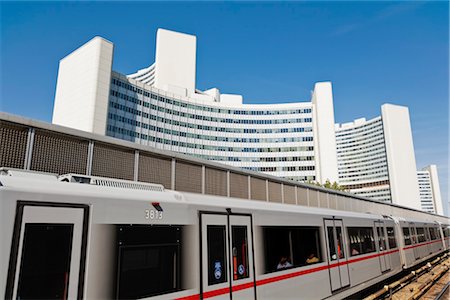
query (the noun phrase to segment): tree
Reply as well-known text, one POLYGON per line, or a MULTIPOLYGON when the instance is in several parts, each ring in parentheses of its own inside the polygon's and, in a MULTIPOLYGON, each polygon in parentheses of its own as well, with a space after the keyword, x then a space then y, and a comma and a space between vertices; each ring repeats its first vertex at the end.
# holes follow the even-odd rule
POLYGON ((329 179, 327 179, 324 184, 322 184, 316 181, 308 180, 307 183, 310 184, 322 187, 339 191, 347 191, 345 187, 340 185, 335 181, 336 182, 331 183, 329 179))

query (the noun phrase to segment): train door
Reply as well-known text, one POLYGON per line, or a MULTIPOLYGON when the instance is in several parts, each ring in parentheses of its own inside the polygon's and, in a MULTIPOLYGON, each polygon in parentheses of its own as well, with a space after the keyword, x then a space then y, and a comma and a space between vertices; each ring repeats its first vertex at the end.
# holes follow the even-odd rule
POLYGON ((230 259, 232 268, 232 290, 233 296, 237 299, 255 299, 256 290, 254 274, 253 249, 252 229, 250 216, 235 215, 231 215, 230 218, 231 249, 230 254, 230 259), (251 286, 254 288, 243 288, 247 286, 251 286))
POLYGON ((416 230, 413 223, 410 223, 410 232, 412 243, 413 245, 414 243, 415 247, 413 247, 413 251, 415 260, 420 259, 420 254, 419 247, 417 247, 418 241, 416 230))
POLYGON ((331 290, 333 292, 340 289, 344 288, 350 285, 348 265, 347 262, 347 256, 343 231, 343 225, 342 220, 332 219, 324 219, 326 237, 328 253, 329 271, 331 290))
POLYGON ((387 240, 385 232, 384 223, 383 221, 374 221, 377 234, 378 248, 380 254, 379 257, 380 262, 381 272, 385 272, 389 270, 390 270, 390 266, 389 257, 387 257, 387 252, 388 252, 386 240, 387 242, 387 240))
POLYGON ((231 299, 233 295, 240 299, 255 299, 256 290, 253 263, 253 251, 251 217, 247 215, 236 215, 205 213, 200 213, 201 223, 201 293, 203 298, 215 296, 215 299, 231 299))
POLYGON ((19 204, 17 212, 13 246, 13 250, 16 254, 10 264, 8 275, 8 284, 5 298, 18 299, 77 299, 83 297, 84 268, 86 249, 88 210, 87 206, 69 207, 63 204, 60 208, 56 205, 40 206, 31 203, 19 204))
POLYGON ((432 248, 434 245, 430 243, 431 239, 430 233, 431 227, 426 227, 424 226, 423 228, 425 237, 426 245, 426 254, 425 256, 432 254, 433 252, 432 248))

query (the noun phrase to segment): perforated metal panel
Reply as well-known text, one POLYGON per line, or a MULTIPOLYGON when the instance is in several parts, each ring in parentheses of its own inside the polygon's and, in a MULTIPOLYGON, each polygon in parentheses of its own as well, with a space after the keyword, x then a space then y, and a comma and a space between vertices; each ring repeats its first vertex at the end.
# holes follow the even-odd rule
POLYGON ((268 185, 269 193, 269 201, 272 202, 277 202, 282 203, 282 193, 281 184, 279 183, 269 181, 268 185))
POLYGON ((171 189, 171 159, 162 158, 141 152, 139 154, 138 181, 161 184, 167 189, 171 189))
POLYGON ((4 121, 0 121, 0 166, 6 167, 19 168, 24 168, 28 135, 28 127, 20 126, 15 125, 4 121))
POLYGON ((248 199, 248 176, 243 175, 230 172, 230 196, 232 197, 248 199))
POLYGON ((345 210, 346 197, 342 196, 337 196, 337 209, 340 210, 345 210))
POLYGON ((315 190, 309 190, 309 206, 312 207, 318 207, 319 205, 319 195, 318 197, 319 191, 315 190))
POLYGON ((350 211, 352 210, 352 200, 351 198, 345 197, 345 204, 344 202, 345 209, 343 210, 350 211))
POLYGON ((205 170, 205 193, 207 194, 216 195, 227 196, 227 172, 222 170, 215 169, 206 167, 205 170))
POLYGON ((330 203, 329 208, 332 209, 337 209, 337 195, 335 194, 329 194, 329 205, 330 203))
POLYGON ((291 204, 296 204, 295 195, 295 186, 287 185, 285 184, 283 188, 284 190, 284 203, 291 204))
POLYGON ((262 179, 251 177, 251 199, 254 200, 260 200, 265 201, 267 200, 266 195, 266 181, 262 179))
POLYGON ((117 148, 107 144, 95 143, 94 145, 92 167, 92 175, 97 176, 116 178, 122 179, 133 180, 134 176, 134 150, 128 149, 117 148))
POLYGON ((327 200, 328 193, 322 192, 320 192, 318 193, 319 197, 319 207, 324 208, 328 208, 328 198, 327 200))
POLYGON ((297 201, 298 205, 308 206, 308 199, 309 195, 308 194, 309 190, 307 188, 299 187, 297 189, 297 201))
POLYGON ((202 193, 202 168, 200 165, 196 165, 178 161, 176 162, 175 179, 175 190, 189 192, 202 193))
POLYGON ((86 174, 89 140, 78 139, 71 136, 60 134, 53 132, 37 129, 35 132, 32 155, 30 170, 49 172, 60 174, 72 173, 81 174, 86 174))

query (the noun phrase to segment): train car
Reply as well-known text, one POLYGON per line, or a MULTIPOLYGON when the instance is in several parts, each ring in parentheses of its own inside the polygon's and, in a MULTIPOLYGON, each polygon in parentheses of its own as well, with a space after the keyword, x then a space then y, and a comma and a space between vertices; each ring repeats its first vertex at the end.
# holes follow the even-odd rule
POLYGON ((450 249, 450 224, 444 224, 439 222, 442 239, 444 246, 444 248, 449 249, 450 249))
POLYGON ((164 190, 163 186, 144 183, 79 175, 58 176, 49 174, 4 170, 0 176, 1 245, 0 250, 0 294, 7 299, 192 299, 341 299, 399 272, 405 267, 445 250, 427 247, 422 258, 410 253, 403 229, 429 228, 443 240, 443 231, 438 229, 439 225, 384 216, 247 200, 164 190))
POLYGON ((399 220, 399 229, 402 233, 401 242, 403 251, 402 255, 404 268, 410 268, 424 261, 448 248, 445 244, 443 233, 439 229, 439 222, 432 223, 415 220, 399 220))

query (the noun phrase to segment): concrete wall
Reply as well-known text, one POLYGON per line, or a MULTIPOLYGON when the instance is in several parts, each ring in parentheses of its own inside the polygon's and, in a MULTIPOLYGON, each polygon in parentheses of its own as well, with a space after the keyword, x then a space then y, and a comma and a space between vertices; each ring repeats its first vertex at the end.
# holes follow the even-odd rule
POLYGON ((55 99, 52 123, 74 128, 89 132, 100 134, 106 134, 107 113, 113 54, 113 44, 110 42, 100 37, 96 37, 91 40, 64 58, 60 61, 58 75, 55 99))
POLYGON ((316 181, 323 183, 327 180, 333 182, 338 180, 336 148, 334 114, 332 87, 331 82, 318 82, 315 85, 312 97, 313 114, 314 150, 316 166, 316 181))
POLYGON ((381 109, 382 113, 383 128, 385 137, 386 150, 388 165, 389 177, 391 188, 392 202, 396 204, 405 206, 420 210, 421 206, 419 193, 419 189, 416 172, 417 172, 413 141, 408 108, 406 107, 388 104, 384 104, 381 109))
POLYGON ((195 90, 196 62, 196 36, 175 32, 163 29, 158 29, 157 33, 155 67, 155 87, 184 96, 188 96, 194 94, 195 90))

